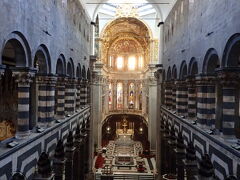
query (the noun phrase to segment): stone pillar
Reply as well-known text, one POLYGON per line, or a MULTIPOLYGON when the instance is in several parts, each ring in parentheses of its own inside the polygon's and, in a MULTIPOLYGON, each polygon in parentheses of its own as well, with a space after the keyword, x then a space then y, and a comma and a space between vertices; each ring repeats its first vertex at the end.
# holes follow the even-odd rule
POLYGON ((172 84, 172 110, 176 110, 176 88, 175 81, 173 81, 172 84))
POLYGON ((77 80, 76 81, 76 111, 80 109, 80 102, 81 96, 80 98, 81 94, 80 92, 81 90, 81 80, 79 79, 77 80))
POLYGON ((80 99, 80 106, 83 107, 87 104, 87 80, 83 79, 81 80, 81 84, 80 99))
POLYGON ((90 104, 91 94, 90 81, 91 80, 88 80, 87 85, 87 99, 86 104, 90 105, 88 104, 90 104))
POLYGON ((237 94, 238 94, 239 88, 240 68, 225 68, 219 71, 218 72, 218 76, 221 80, 222 88, 223 99, 222 104, 223 111, 222 112, 222 127, 223 135, 227 138, 232 139, 236 138, 235 131, 235 123, 240 120, 239 119, 239 113, 238 115, 239 107, 239 98, 237 94))
POLYGON ((104 112, 105 114, 109 114, 109 87, 110 81, 109 80, 105 80, 107 81, 103 84, 104 92, 105 90, 104 95, 105 93, 104 102, 104 112))
POLYGON ((155 77, 154 73, 156 70, 156 66, 154 65, 149 65, 149 67, 152 72, 152 73, 148 80, 148 85, 149 91, 145 94, 149 97, 147 101, 148 107, 147 107, 149 111, 148 110, 149 123, 149 127, 148 125, 149 131, 148 129, 149 135, 150 147, 150 149, 154 154, 156 150, 157 140, 157 119, 157 114, 156 112, 160 110, 158 109, 157 108, 158 103, 156 96, 157 98, 158 91, 157 93, 158 87, 157 77, 155 77))
POLYGON ((56 83, 57 79, 56 76, 52 75, 48 75, 46 79, 47 86, 46 91, 46 104, 47 108, 46 106, 47 113, 46 111, 47 115, 47 122, 48 126, 51 126, 54 122, 54 117, 55 101, 55 91, 56 83))
POLYGON ((30 84, 35 73, 34 71, 27 69, 26 70, 22 69, 23 70, 13 70, 13 75, 15 78, 16 82, 18 86, 18 112, 17 125, 16 138, 21 139, 28 137, 29 133, 30 135, 29 126, 29 121, 30 113, 29 115, 30 109, 29 111, 30 103, 30 96, 29 92, 30 88, 30 84))
POLYGON ((67 138, 66 149, 66 156, 65 173, 65 179, 69 180, 73 180, 73 159, 74 153, 76 148, 74 147, 73 140, 73 136, 72 131, 69 131, 69 134, 67 138))
POLYGON ((65 176, 65 162, 66 162, 64 149, 63 142, 60 140, 59 140, 56 147, 54 156, 53 161, 53 167, 55 175, 55 180, 63 180, 64 174, 65 176))
POLYGON ((55 91, 56 77, 52 75, 38 75, 37 78, 38 88, 39 86, 38 93, 38 122, 39 126, 45 128, 49 126, 53 123, 54 117, 55 98, 55 91))
POLYGON ((215 77, 213 76, 200 75, 196 77, 197 89, 197 120, 200 125, 205 128, 210 129, 215 127, 215 117, 216 119, 215 110, 215 85, 214 81, 215 77))
POLYGON ((171 83, 172 82, 168 81, 166 82, 165 83, 165 104, 168 109, 171 109, 172 107, 172 94, 171 83))
POLYGON ((65 117, 65 107, 64 109, 65 103, 65 77, 58 77, 56 88, 57 89, 56 93, 57 91, 56 97, 57 95, 57 102, 55 104, 57 105, 56 112, 56 117, 60 119, 64 119, 65 117))
POLYGON ((188 89, 186 85, 186 82, 184 81, 177 81, 176 85, 177 89, 176 94, 176 108, 177 114, 185 117, 187 116, 188 109, 187 105, 188 107, 188 89))
POLYGON ((75 109, 74 111, 75 107, 75 94, 76 90, 75 85, 75 79, 71 78, 67 78, 66 80, 65 91, 65 114, 68 116, 72 115, 73 113, 74 115, 75 109))
POLYGON ((192 119, 196 118, 197 104, 196 97, 197 99, 196 94, 196 92, 195 77, 189 77, 187 78, 188 94, 188 116, 191 120, 192 119))
POLYGON ((44 151, 40 156, 40 157, 37 163, 37 171, 33 179, 34 180, 52 180, 54 179, 54 175, 52 171, 51 163, 48 156, 44 151))
MULTIPOLYGON (((98 144, 98 148, 101 148, 102 134, 102 122, 101 124, 103 108, 102 106, 103 102, 102 103, 103 97, 102 99, 103 89, 103 77, 100 73, 99 75, 98 72, 94 71, 92 87, 92 96, 93 96, 91 104, 92 104, 91 108, 92 126, 93 127, 92 132, 92 145, 98 144)), ((100 67, 104 66, 102 65, 102 63, 100 67)))

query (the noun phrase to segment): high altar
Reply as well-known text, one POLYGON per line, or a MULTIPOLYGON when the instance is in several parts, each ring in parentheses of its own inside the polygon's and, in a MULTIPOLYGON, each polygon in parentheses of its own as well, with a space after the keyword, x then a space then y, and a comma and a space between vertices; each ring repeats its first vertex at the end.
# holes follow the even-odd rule
POLYGON ((127 118, 125 116, 122 121, 123 122, 116 122, 116 134, 117 138, 125 137, 129 138, 133 138, 134 134, 134 124, 133 122, 129 122, 125 119, 127 118))

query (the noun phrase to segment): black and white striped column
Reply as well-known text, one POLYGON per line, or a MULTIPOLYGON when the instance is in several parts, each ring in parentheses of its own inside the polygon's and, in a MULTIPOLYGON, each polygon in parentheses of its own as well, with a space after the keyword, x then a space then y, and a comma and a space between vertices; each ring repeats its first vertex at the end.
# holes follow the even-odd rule
POLYGON ((80 79, 76 81, 76 87, 77 91, 76 98, 76 109, 78 110, 80 107, 80 96, 81 92, 80 94, 81 88, 80 82, 81 83, 80 79))
POLYGON ((208 111, 207 124, 206 124, 208 129, 215 129, 216 113, 216 92, 215 81, 215 77, 211 76, 208 76, 208 81, 206 81, 210 84, 207 85, 207 107, 208 111))
POLYGON ((54 119, 55 98, 55 92, 56 80, 57 78, 53 75, 40 75, 37 77, 38 89, 38 122, 39 126, 45 128, 49 126, 53 123, 54 119))
POLYGON ((90 103, 91 95, 90 82, 88 79, 87 86, 87 102, 88 106, 90 103))
POLYGON ((13 75, 15 78, 16 82, 18 86, 18 112, 17 125, 16 138, 21 139, 25 138, 30 134, 29 125, 29 121, 30 113, 29 115, 30 107, 30 84, 32 81, 32 77, 34 76, 34 72, 32 71, 23 72, 13 71, 13 75))
POLYGON ((75 111, 75 96, 76 92, 75 83, 75 79, 71 78, 67 78, 67 81, 65 87, 65 113, 67 116, 72 115, 75 111))
POLYGON ((65 103, 65 77, 58 77, 56 88, 57 88, 56 95, 57 102, 55 103, 57 107, 56 108, 56 117, 60 119, 63 119, 65 116, 65 107, 64 109, 65 103))
POLYGON ((202 126, 206 125, 208 109, 207 108, 207 89, 206 80, 205 80, 203 75, 198 75, 196 78, 197 96, 197 122, 202 126))
POLYGON ((169 81, 165 82, 165 103, 166 107, 170 109, 171 107, 172 109, 172 94, 171 83, 172 82, 169 81))
POLYGON ((222 103, 222 128, 223 134, 225 137, 234 138, 236 137, 235 132, 235 121, 236 123, 238 119, 239 120, 238 114, 239 108, 239 99, 237 95, 238 94, 240 74, 240 68, 224 68, 218 72, 218 77, 221 79, 222 89, 223 98, 222 103))
POLYGON ((80 106, 82 107, 86 105, 87 101, 87 85, 86 87, 87 83, 87 80, 83 79, 81 82, 81 86, 80 97, 80 106))
POLYGON ((206 128, 210 129, 214 129, 215 127, 215 121, 216 117, 215 108, 216 104, 215 93, 215 80, 214 82, 215 77, 214 76, 200 75, 196 77, 197 89, 197 120, 200 125, 206 128))
POLYGON ((188 116, 191 120, 192 119, 196 117, 196 110, 197 106, 195 105, 197 105, 196 100, 196 92, 195 77, 188 77, 187 80, 188 86, 187 84, 188 88, 188 116))
POLYGON ((176 94, 176 108, 177 114, 182 115, 180 116, 184 116, 186 117, 188 112, 187 108, 188 104, 188 89, 185 81, 177 81, 176 86, 177 87, 176 94))
POLYGON ((172 92, 172 109, 175 110, 176 110, 176 88, 175 81, 173 81, 172 92))

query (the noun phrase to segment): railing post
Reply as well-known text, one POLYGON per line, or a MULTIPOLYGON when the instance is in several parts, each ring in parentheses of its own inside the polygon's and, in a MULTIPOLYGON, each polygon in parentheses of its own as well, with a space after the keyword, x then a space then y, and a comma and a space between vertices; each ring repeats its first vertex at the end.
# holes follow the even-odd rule
POLYGON ((33 179, 34 180, 52 180, 54 179, 54 175, 52 171, 51 163, 48 156, 44 151, 40 156, 40 157, 37 163, 37 171, 33 179))
POLYGON ((68 137, 67 136, 66 151, 66 156, 67 160, 66 158, 65 174, 66 180, 73 180, 73 157, 75 149, 76 149, 73 145, 73 138, 72 131, 70 131, 68 137))
POLYGON ((65 173, 65 162, 66 162, 64 149, 63 142, 60 140, 59 140, 56 147, 53 161, 53 165, 55 176, 55 180, 63 180, 63 177, 65 173))
POLYGON ((198 174, 197 162, 196 153, 193 143, 194 142, 190 142, 189 144, 188 142, 188 146, 186 150, 186 159, 184 161, 185 168, 186 172, 187 180, 191 180, 195 178, 193 177, 198 174))

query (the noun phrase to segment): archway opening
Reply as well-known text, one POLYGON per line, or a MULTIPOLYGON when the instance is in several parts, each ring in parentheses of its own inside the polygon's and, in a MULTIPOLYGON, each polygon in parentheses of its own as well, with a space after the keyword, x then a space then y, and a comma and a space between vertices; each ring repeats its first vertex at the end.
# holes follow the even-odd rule
POLYGON ((17 84, 15 80, 15 77, 13 77, 13 73, 12 68, 17 67, 25 67, 26 65, 26 55, 23 47, 19 41, 15 39, 10 39, 5 45, 3 49, 2 58, 2 64, 6 66, 5 72, 1 80, 0 81, 1 85, 0 86, 0 109, 1 113, 0 118, 0 128, 1 126, 0 141, 1 141, 14 136, 16 132, 17 121, 18 113, 18 93, 17 84))
POLYGON ((103 147, 107 146, 110 141, 114 141, 118 139, 122 132, 123 135, 124 133, 124 128, 126 128, 126 133, 130 135, 131 133, 132 137, 132 141, 139 141, 141 142, 143 146, 143 150, 149 151, 148 130, 148 126, 144 118, 138 115, 134 115, 130 114, 127 115, 123 114, 114 114, 105 119, 102 126, 102 145, 103 147), (124 123, 124 119, 126 119, 125 125, 124 123))

